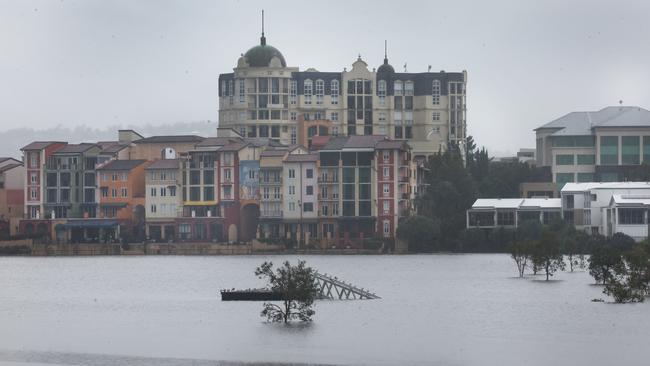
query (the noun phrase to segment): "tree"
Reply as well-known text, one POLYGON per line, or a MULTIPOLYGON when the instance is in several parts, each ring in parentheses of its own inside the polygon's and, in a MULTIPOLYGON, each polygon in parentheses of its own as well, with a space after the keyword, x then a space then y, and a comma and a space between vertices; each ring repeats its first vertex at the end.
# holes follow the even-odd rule
POLYGON ((261 278, 267 278, 271 292, 281 294, 283 305, 281 306, 271 303, 264 303, 264 308, 260 315, 266 317, 268 321, 275 322, 282 322, 286 323, 292 320, 299 320, 305 322, 310 321, 315 312, 312 308, 313 302, 318 292, 318 288, 315 279, 315 271, 311 267, 307 267, 305 261, 299 261, 297 266, 292 266, 289 261, 285 261, 282 266, 273 271, 273 262, 265 262, 255 269, 255 275, 261 278))
POLYGON ((597 283, 608 284, 613 278, 615 273, 622 271, 622 267, 624 264, 622 260, 621 252, 617 249, 607 245, 605 246, 595 247, 592 251, 589 261, 589 274, 595 279, 597 283))
POLYGON ((641 246, 637 246, 632 250, 624 254, 622 264, 614 268, 614 274, 603 290, 604 294, 612 296, 617 303, 636 302, 643 302, 646 294, 648 293, 650 280, 650 259, 647 250, 641 246))
POLYGON ((438 221, 424 216, 415 215, 415 216, 408 217, 398 224, 396 235, 399 239, 404 240, 408 243, 408 250, 412 252, 432 252, 438 250, 438 239, 440 232, 440 225, 438 221))
POLYGON ((511 246, 511 256, 516 263, 517 269, 518 269, 519 277, 523 277, 526 268, 530 259, 531 255, 531 250, 532 242, 528 241, 515 241, 511 246))
POLYGON ((544 270, 546 277, 546 282, 551 277, 559 270, 565 270, 565 262, 560 250, 560 246, 556 234, 547 229, 542 231, 540 239, 534 245, 532 252, 532 259, 533 265, 537 268, 544 270))

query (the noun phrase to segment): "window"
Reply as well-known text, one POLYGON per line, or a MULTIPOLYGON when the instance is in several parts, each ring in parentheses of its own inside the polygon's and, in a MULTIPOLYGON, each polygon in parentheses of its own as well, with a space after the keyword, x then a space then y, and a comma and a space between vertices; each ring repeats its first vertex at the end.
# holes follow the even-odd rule
POLYGON ((407 81, 405 84, 405 86, 404 91, 406 96, 412 96, 413 94, 414 89, 414 85, 412 81, 407 81))
POLYGON ((295 169, 289 169, 288 172, 289 178, 295 178, 295 169))
POLYGON ((294 195, 295 193, 295 186, 291 185, 288 187, 288 191, 290 195, 294 195))
POLYGON ((238 80, 239 98, 239 102, 241 103, 245 102, 245 79, 240 79, 238 80))
POLYGON ((433 112, 432 115, 432 119, 435 123, 436 122, 440 120, 440 112, 433 112))
POLYGON ((104 197, 108 197, 108 187, 101 187, 100 190, 101 196, 104 197))
POLYGON ((380 122, 385 122, 386 120, 386 112, 379 112, 379 117, 378 117, 380 122))
POLYGON ((390 209, 390 201, 386 200, 384 200, 383 203, 383 211, 385 214, 389 213, 390 209))
POLYGON ((309 202, 305 202, 307 203, 303 203, 303 211, 306 212, 313 212, 313 203, 309 202))
POLYGON ((291 144, 296 144, 297 142, 297 128, 295 127, 291 127, 291 134, 290 136, 291 144))
POLYGON ((233 104, 234 92, 233 88, 234 90, 233 80, 229 80, 228 83, 228 89, 229 103, 232 104, 233 104))
POLYGON ((330 86, 331 100, 331 104, 335 105, 338 104, 339 90, 339 81, 337 80, 332 80, 330 86))
POLYGON ((328 214, 328 207, 327 205, 323 205, 322 207, 321 205, 321 215, 323 216, 327 216, 328 214))
POLYGON ((500 226, 514 226, 514 212, 510 211, 498 211, 497 214, 497 225, 500 226))
POLYGON ((556 165, 574 165, 574 155, 571 155, 560 154, 556 155, 556 165))
POLYGON ((403 84, 400 80, 394 82, 394 94, 395 96, 399 96, 403 95, 403 84))
POLYGON ((383 195, 386 196, 384 197, 389 196, 390 190, 390 188, 389 184, 383 184, 383 195))
POLYGON ((389 237, 390 235, 390 221, 388 220, 384 220, 383 223, 383 233, 384 237, 389 237))
POLYGON ((310 178, 309 179, 313 178, 313 169, 306 169, 306 178, 310 178))
POLYGON ((308 105, 312 104, 313 83, 311 80, 308 79, 304 81, 304 88, 303 92, 304 96, 304 103, 308 105))
POLYGON ((253 169, 249 170, 249 179, 255 179, 256 175, 254 174, 256 173, 255 170, 251 170, 253 169))
POLYGON ((231 169, 224 169, 224 181, 229 182, 231 181, 231 169))
POLYGON ((171 186, 167 188, 169 188, 169 195, 173 197, 177 196, 176 195, 176 188, 175 186, 171 186))
POLYGON ((440 81, 438 80, 433 80, 432 85, 432 99, 433 105, 439 105, 440 103, 440 93, 441 95, 440 81))
POLYGON ((30 168, 37 168, 38 166, 38 153, 30 153, 30 168))
POLYGON ((160 196, 163 197, 167 196, 167 192, 166 188, 162 187, 160 189, 160 196))
POLYGON ((386 81, 384 80, 380 80, 378 84, 378 92, 377 92, 379 99, 379 105, 381 106, 385 106, 386 92, 386 81))
POLYGON ((338 116, 338 112, 332 112, 330 116, 330 120, 334 122, 338 122, 339 120, 338 116))
POLYGON ((600 136, 600 165, 618 165, 618 136, 600 136))
POLYGON ((293 80, 291 80, 290 83, 290 93, 289 97, 290 103, 291 105, 295 105, 297 102, 297 81, 293 80))
POLYGON ((116 198, 117 196, 117 189, 113 188, 111 190, 111 196, 112 198, 116 198))
POLYGON ((31 200, 36 200, 37 198, 37 190, 35 188, 31 188, 30 191, 30 196, 31 200))
POLYGON ((37 173, 32 172, 31 174, 30 172, 30 180, 31 184, 38 184, 37 173))
POLYGON ((288 207, 290 212, 291 211, 295 211, 295 202, 289 202, 288 207))
POLYGON ((619 181, 619 178, 618 173, 614 172, 605 172, 600 174, 600 181, 603 182, 615 182, 619 181))
POLYGON ((643 225, 645 220, 644 219, 644 214, 646 210, 638 208, 618 208, 618 223, 622 225, 643 225))
MULTIPOLYGON (((388 167, 383 167, 383 177, 387 178, 390 177, 390 168, 388 167)), ((383 160, 386 160, 386 156, 385 159, 383 160)))
POLYGON ((157 208, 155 204, 151 204, 150 207, 150 211, 151 213, 155 213, 157 212, 157 208))
POLYGON ((622 164, 627 165, 638 165, 640 162, 640 136, 622 136, 622 150, 621 148, 622 156, 622 164))
POLYGON ((315 93, 316 95, 316 104, 318 105, 322 105, 323 103, 324 89, 324 81, 322 80, 317 80, 316 83, 315 93))
POLYGON ((306 187, 306 195, 309 196, 313 195, 313 186, 309 185, 307 186, 306 187))
POLYGON ((574 173, 556 173, 556 183, 559 185, 560 189, 565 185, 563 184, 570 182, 574 182, 574 173))
POLYGON ((650 136, 643 136, 643 161, 649 164, 650 164, 650 136))
POLYGON ((121 196, 124 197, 128 197, 128 191, 126 187, 122 187, 121 190, 121 196))
POLYGON ((592 173, 577 173, 577 181, 580 182, 594 182, 594 174, 592 173))
POLYGON ((578 154, 577 157, 577 164, 580 165, 594 165, 595 163, 595 155, 591 154, 578 154))

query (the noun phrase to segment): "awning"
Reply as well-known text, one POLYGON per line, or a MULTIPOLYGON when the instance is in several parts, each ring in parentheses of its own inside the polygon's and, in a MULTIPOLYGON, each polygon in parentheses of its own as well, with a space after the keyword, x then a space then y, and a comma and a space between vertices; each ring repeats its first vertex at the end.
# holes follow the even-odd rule
POLYGON ((127 203, 115 202, 111 202, 109 203, 100 203, 100 206, 103 207, 111 207, 122 208, 127 206, 127 203))
POLYGON ((88 219, 84 220, 79 220, 69 221, 62 226, 66 229, 79 228, 113 228, 118 226, 119 222, 116 220, 89 219, 88 219))

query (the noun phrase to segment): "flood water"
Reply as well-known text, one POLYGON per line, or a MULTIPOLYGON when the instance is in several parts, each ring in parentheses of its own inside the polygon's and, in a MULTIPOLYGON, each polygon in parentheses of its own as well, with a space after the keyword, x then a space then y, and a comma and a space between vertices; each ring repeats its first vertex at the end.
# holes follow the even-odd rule
POLYGON ((646 364, 650 358, 650 303, 617 305, 589 301, 594 298, 606 298, 586 272, 559 273, 553 282, 545 283, 542 277, 518 279, 515 264, 507 255, 411 255, 407 256, 300 256, 311 266, 377 293, 382 299, 358 301, 318 301, 313 324, 288 326, 266 323, 259 315, 261 302, 220 302, 219 289, 257 287, 264 284, 253 275, 254 268, 266 259, 278 263, 287 258, 295 262, 299 257, 272 256, 170 257, 157 256, 137 257, 0 258, 0 363, 18 365, 32 364, 91 365, 209 365, 218 361, 340 364, 425 365, 537 365, 563 364, 582 365, 646 364))

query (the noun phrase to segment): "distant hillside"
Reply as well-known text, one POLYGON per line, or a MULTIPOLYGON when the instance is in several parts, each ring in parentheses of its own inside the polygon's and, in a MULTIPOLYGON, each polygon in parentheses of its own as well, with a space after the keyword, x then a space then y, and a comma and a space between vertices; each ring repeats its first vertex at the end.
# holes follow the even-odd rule
POLYGON ((33 141, 66 141, 72 143, 105 141, 112 140, 117 140, 119 129, 132 129, 146 137, 156 135, 173 135, 194 134, 202 136, 216 136, 216 122, 182 122, 170 124, 158 125, 145 124, 147 125, 111 126, 103 128, 96 128, 88 126, 65 127, 59 126, 52 128, 39 130, 28 128, 20 128, 0 131, 0 156, 12 157, 20 159, 21 155, 20 148, 33 141))

